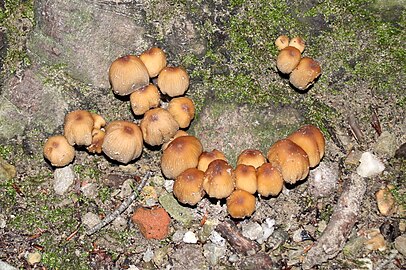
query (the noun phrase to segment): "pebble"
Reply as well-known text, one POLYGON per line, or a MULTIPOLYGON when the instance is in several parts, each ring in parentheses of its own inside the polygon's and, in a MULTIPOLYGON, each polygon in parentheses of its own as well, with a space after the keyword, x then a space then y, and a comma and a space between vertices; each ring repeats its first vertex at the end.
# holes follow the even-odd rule
POLYGON ((388 187, 384 187, 386 188, 381 188, 375 195, 379 212, 384 216, 388 216, 394 213, 396 209, 396 205, 395 200, 393 196, 388 187))
POLYGON ((209 238, 212 243, 220 246, 224 246, 226 245, 226 241, 218 232, 213 230, 210 235, 209 238))
POLYGON ((377 250, 382 251, 386 250, 386 242, 383 236, 380 232, 379 229, 372 229, 367 232, 367 240, 365 243, 366 248, 370 250, 375 251, 377 250))
POLYGON ((266 218, 264 223, 261 225, 263 233, 261 238, 257 239, 257 241, 260 245, 261 244, 266 241, 269 237, 274 231, 275 220, 270 218, 266 218))
POLYGON ((178 243, 182 241, 183 239, 183 237, 185 233, 181 230, 177 230, 172 236, 172 241, 176 243, 178 243))
POLYGON ((174 180, 165 180, 164 185, 165 190, 170 193, 174 191, 173 190, 174 180))
POLYGON ((4 179, 9 180, 15 177, 16 175, 16 169, 13 165, 9 164, 4 160, 0 157, 0 179, 4 179))
POLYGON ((395 246, 396 250, 397 250, 404 256, 406 256, 406 236, 405 234, 400 236, 395 239, 395 246))
POLYGON ((98 195, 98 188, 96 183, 93 183, 84 181, 82 184, 81 189, 80 189, 82 193, 86 198, 91 199, 95 199, 98 195))
POLYGON ((124 181, 121 187, 121 190, 119 194, 118 194, 120 198, 126 198, 130 196, 133 192, 134 181, 132 179, 128 179, 124 181))
POLYGON ((382 133, 377 140, 373 147, 374 152, 379 155, 389 158, 390 158, 394 157, 397 149, 396 148, 396 139, 395 135, 390 133, 387 131, 383 131, 382 133))
POLYGON ((174 197, 172 193, 168 193, 164 192, 159 198, 159 201, 162 206, 169 213, 172 218, 186 226, 192 222, 194 218, 191 208, 182 206, 178 202, 174 197))
POLYGON ((54 177, 53 188, 56 194, 61 195, 62 195, 67 192, 67 191, 74 182, 76 176, 74 172, 72 164, 67 166, 59 168, 56 168, 54 172, 54 177))
POLYGON ((2 214, 0 214, 0 229, 4 229, 6 226, 6 219, 4 215, 2 214))
POLYGON ((0 269, 3 270, 16 270, 18 269, 5 262, 1 260, 0 261, 0 269))
POLYGON ((198 240, 194 232, 190 231, 189 231, 185 233, 183 237, 183 242, 193 244, 197 243, 198 240))
POLYGON ((169 227, 171 219, 167 212, 166 212, 164 208, 158 207, 150 209, 142 207, 138 207, 130 219, 134 222, 133 223, 137 224, 143 236, 147 239, 156 239, 160 240, 166 238, 169 233, 169 227))
POLYGON ((310 194, 317 198, 321 197, 325 197, 329 195, 336 190, 337 185, 338 181, 338 173, 339 169, 337 164, 330 162, 321 162, 316 168, 310 171, 309 176, 309 182, 308 189, 310 194))
POLYGON ((121 216, 118 216, 117 218, 112 221, 112 224, 114 228, 118 231, 124 231, 127 227, 127 220, 121 216))
POLYGON ((88 227, 88 229, 92 228, 101 221, 100 217, 97 215, 91 212, 87 212, 82 218, 82 221, 84 225, 88 227))
POLYGON ((365 177, 371 177, 380 174, 385 168, 384 164, 373 154, 370 152, 364 152, 361 157, 360 162, 360 164, 357 169, 357 172, 360 176, 365 177))
POLYGON ((263 230, 261 225, 256 222, 249 221, 246 223, 242 224, 242 233, 244 237, 246 237, 251 240, 256 240, 262 237, 263 235, 263 230))
POLYGON ((206 243, 203 247, 204 251, 203 252, 204 257, 206 257, 206 258, 210 264, 210 265, 215 266, 218 264, 219 259, 225 256, 226 252, 226 247, 222 246, 219 246, 212 243, 206 243))
POLYGON ((149 262, 153 259, 154 255, 154 253, 148 246, 148 249, 144 252, 143 257, 143 261, 145 262, 149 262))
POLYGON ((40 262, 41 260, 41 254, 38 252, 32 252, 34 253, 29 253, 27 256, 27 262, 31 265, 33 265, 40 262))

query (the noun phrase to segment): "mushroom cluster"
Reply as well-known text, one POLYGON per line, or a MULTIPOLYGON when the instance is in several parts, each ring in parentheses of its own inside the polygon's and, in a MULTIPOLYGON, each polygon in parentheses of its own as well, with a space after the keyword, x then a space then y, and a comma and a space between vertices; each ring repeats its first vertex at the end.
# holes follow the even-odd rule
POLYGON ((241 152, 237 158, 237 163, 235 169, 230 165, 222 152, 216 149, 209 151, 202 151, 201 144, 197 138, 186 134, 182 134, 172 140, 163 151, 161 162, 162 171, 167 178, 175 179, 174 183, 173 192, 178 201, 185 204, 196 205, 207 193, 208 197, 219 199, 226 199, 228 213, 234 218, 243 218, 251 216, 255 210, 256 204, 256 194, 264 197, 277 196, 282 191, 284 183, 293 184, 306 178, 310 169, 316 167, 324 155, 325 147, 325 139, 320 129, 313 125, 305 125, 283 139, 279 140, 272 145, 265 156, 258 149, 247 149, 241 152))
POLYGON ((310 87, 321 73, 321 68, 319 63, 315 60, 309 57, 302 57, 302 54, 305 48, 305 44, 304 40, 300 37, 296 37, 291 39, 285 35, 281 35, 276 39, 275 44, 279 51, 277 58, 276 65, 279 71, 284 74, 289 74, 289 82, 296 88, 300 90, 305 90, 310 87))

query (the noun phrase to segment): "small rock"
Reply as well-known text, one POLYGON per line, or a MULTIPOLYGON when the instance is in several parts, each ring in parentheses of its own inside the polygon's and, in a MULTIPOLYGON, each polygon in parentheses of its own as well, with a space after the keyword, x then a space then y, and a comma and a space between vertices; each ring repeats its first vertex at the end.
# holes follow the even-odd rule
POLYGON ((168 214, 165 209, 160 207, 149 209, 141 207, 136 210, 131 219, 136 224, 137 224, 141 232, 145 238, 150 239, 158 239, 158 240, 166 238, 169 232, 169 225, 171 220, 168 214))
POLYGON ((38 252, 32 252, 34 253, 29 253, 27 256, 27 262, 31 265, 33 265, 40 262, 41 260, 41 254, 38 252))
POLYGON ((392 214, 396 211, 396 205, 395 200, 392 194, 389 189, 390 188, 384 187, 386 188, 381 188, 375 195, 377 203, 378 208, 381 214, 385 216, 388 216, 392 214))
POLYGON ((82 221, 84 225, 88 227, 88 229, 92 228, 100 222, 101 220, 99 216, 93 213, 89 212, 88 212, 82 217, 82 221))
POLYGON ((203 246, 204 252, 203 250, 203 254, 206 258, 210 264, 210 265, 215 266, 218 264, 219 259, 225 256, 226 251, 226 247, 222 246, 219 246, 212 243, 207 243, 203 246))
POLYGON ((132 179, 128 179, 124 181, 121 187, 121 192, 120 190, 119 197, 122 198, 126 198, 130 196, 133 192, 134 181, 132 179))
POLYGON ((153 259, 154 255, 154 252, 149 248, 144 252, 143 257, 143 261, 145 262, 149 262, 153 259))
POLYGON ((186 225, 190 224, 193 220, 194 219, 191 208, 181 206, 171 193, 164 192, 164 194, 159 197, 159 201, 162 206, 171 216, 173 218, 184 225, 186 225))
POLYGON ((174 191, 173 190, 174 180, 165 180, 164 185, 165 190, 170 193, 174 191))
POLYGON ((127 220, 124 218, 120 216, 117 217, 117 218, 112 221, 112 224, 114 228, 118 231, 124 231, 127 227, 127 220))
POLYGON ((54 172, 54 177, 53 188, 56 194, 61 195, 63 195, 70 187, 74 182, 76 176, 73 170, 73 165, 69 165, 64 167, 58 168, 56 168, 54 172))
POLYGON ((317 198, 322 197, 328 196, 330 194, 336 189, 338 180, 338 173, 339 169, 337 164, 330 162, 321 162, 316 168, 310 171, 309 176, 309 186, 308 184, 309 193, 317 198))
POLYGON ((1 260, 0 261, 0 269, 3 270, 18 270, 18 269, 1 260))
POLYGON ((198 240, 194 232, 190 231, 189 231, 185 233, 183 237, 183 242, 193 244, 197 243, 198 240))
POLYGON ((360 162, 360 164, 357 169, 357 172, 360 176, 365 177, 371 177, 380 174, 385 168, 384 164, 374 155, 370 152, 364 152, 361 157, 360 162))
POLYGON ((362 237, 356 237, 351 239, 347 242, 343 248, 343 254, 346 256, 352 257, 359 253, 362 249, 364 246, 366 239, 366 238, 362 237))
POLYGON ((158 204, 158 197, 156 189, 152 186, 146 186, 142 189, 142 193, 145 203, 146 206, 150 207, 154 206, 158 204))
POLYGON ((0 180, 9 180, 15 177, 16 175, 16 170, 14 166, 8 163, 0 157, 0 180))
POLYGON ((81 189, 80 189, 82 193, 86 198, 93 199, 97 197, 98 195, 98 188, 96 183, 92 183, 87 181, 83 181, 82 184, 81 189))
POLYGON ((404 256, 406 256, 406 235, 401 235, 395 239, 395 248, 404 256))
POLYGON ((373 147, 375 153, 382 156, 390 158, 395 156, 396 148, 396 139, 395 135, 390 133, 387 131, 383 131, 382 133, 377 140, 373 147))
POLYGON ((267 243, 273 250, 284 244, 289 238, 289 236, 287 232, 282 229, 277 229, 273 232, 272 237, 268 238, 267 243))
POLYGON ((172 236, 172 241, 176 243, 178 243, 182 241, 183 239, 183 237, 185 233, 183 231, 179 230, 175 232, 172 236))
POLYGON ((228 259, 229 262, 234 263, 238 261, 239 259, 238 255, 236 254, 231 254, 228 259))
POLYGON ((395 154, 395 158, 401 158, 405 159, 406 157, 406 143, 404 143, 396 150, 395 154))
POLYGON ((217 231, 213 230, 210 235, 209 238, 212 243, 220 246, 224 246, 226 245, 226 241, 217 231))
POLYGON ((2 214, 0 214, 0 229, 4 229, 6 226, 6 219, 4 215, 2 214))
POLYGON ((386 250, 386 242, 383 236, 380 232, 379 229, 372 229, 367 232, 367 240, 365 243, 365 247, 370 250, 375 251, 377 250, 382 251, 386 250))
POLYGON ((244 237, 246 237, 251 240, 256 240, 262 237, 263 235, 263 231, 262 226, 255 222, 248 221, 247 223, 242 224, 242 233, 244 237))
POLYGON ((345 164, 352 165, 358 165, 362 154, 361 152, 356 150, 352 150, 347 156, 345 160, 345 164))
POLYGON ((261 244, 266 241, 269 237, 274 231, 275 220, 270 218, 266 218, 265 222, 261 225, 263 233, 262 237, 258 239, 257 238, 257 242, 261 244))

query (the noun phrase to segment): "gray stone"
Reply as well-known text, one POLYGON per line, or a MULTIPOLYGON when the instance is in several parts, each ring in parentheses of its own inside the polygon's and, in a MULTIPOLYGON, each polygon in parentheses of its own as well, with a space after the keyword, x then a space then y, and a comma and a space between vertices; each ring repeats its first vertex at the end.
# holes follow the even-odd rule
POLYGON ((406 236, 405 234, 400 236, 395 239, 395 248, 404 256, 406 256, 406 236))
POLYGON ((191 223, 194 218, 191 209, 187 207, 181 206, 178 202, 174 197, 173 194, 167 193, 165 193, 159 197, 159 201, 160 203, 169 214, 170 216, 179 222, 187 226, 187 225, 191 223))
POLYGON ((17 270, 17 268, 12 266, 9 264, 1 260, 0 261, 0 269, 3 270, 17 270))
POLYGON ((54 177, 53 188, 56 194, 61 195, 65 194, 70 187, 74 182, 76 176, 73 170, 73 165, 69 165, 64 167, 58 168, 56 168, 54 172, 54 177))
POLYGON ((171 254, 171 258, 173 261, 173 270, 195 269, 197 270, 202 269, 208 269, 208 267, 204 257, 203 258, 203 253, 202 249, 200 245, 184 244, 179 247, 176 251, 171 254))
POLYGON ((243 236, 244 236, 251 240, 255 240, 260 239, 263 235, 263 230, 261 225, 256 222, 248 221, 247 223, 243 223, 242 226, 242 232, 243 236))
POLYGON ((87 212, 82 218, 82 221, 85 226, 90 229, 91 228, 98 224, 101 221, 99 216, 98 215, 91 212, 87 212))
POLYGON ((396 139, 396 135, 392 134, 387 131, 383 131, 382 133, 377 140, 373 147, 374 152, 378 155, 383 156, 389 158, 394 157, 397 148, 396 139))
POLYGON ((226 248, 225 246, 219 246, 215 244, 211 243, 206 243, 203 247, 204 251, 203 253, 206 258, 210 264, 210 265, 215 266, 218 264, 220 258, 224 257, 227 249, 226 248))
POLYGON ((308 179, 309 184, 308 187, 309 193, 316 198, 328 196, 330 194, 336 189, 338 181, 338 177, 339 171, 337 163, 327 162, 321 162, 318 166, 310 171, 308 179))

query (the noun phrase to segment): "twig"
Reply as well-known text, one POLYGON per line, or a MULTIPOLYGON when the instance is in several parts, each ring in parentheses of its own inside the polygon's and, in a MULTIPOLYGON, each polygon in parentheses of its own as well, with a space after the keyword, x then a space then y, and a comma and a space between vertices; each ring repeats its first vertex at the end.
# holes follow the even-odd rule
POLYGON ((372 117, 371 124, 373 128, 374 128, 378 135, 379 137, 382 133, 382 130, 379 119, 377 115, 376 109, 375 108, 371 108, 372 112, 372 117))
POLYGON ((333 128, 326 119, 324 119, 322 120, 325 127, 334 143, 338 146, 342 153, 346 153, 345 147, 343 145, 341 141, 337 136, 336 133, 333 128))
POLYGON ((132 202, 136 199, 142 189, 146 184, 149 178, 150 178, 151 173, 149 170, 144 176, 141 181, 137 188, 126 201, 125 201, 113 212, 109 215, 105 217, 102 221, 86 232, 87 235, 91 235, 110 223, 115 219, 123 212, 127 209, 132 202))
POLYGON ((348 118, 348 122, 352 133, 355 138, 359 144, 361 142, 363 135, 363 134, 360 128, 356 118, 354 115, 350 115, 348 118))

